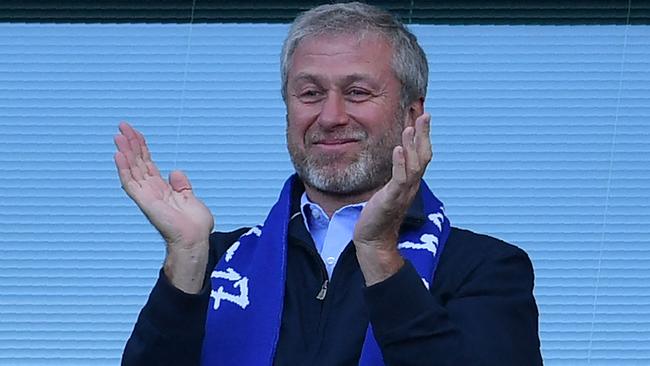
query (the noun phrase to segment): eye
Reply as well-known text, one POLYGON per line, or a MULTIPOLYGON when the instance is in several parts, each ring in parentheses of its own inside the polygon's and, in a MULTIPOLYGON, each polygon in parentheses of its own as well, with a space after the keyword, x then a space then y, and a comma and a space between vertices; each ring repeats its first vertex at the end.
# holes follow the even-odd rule
POLYGON ((317 102, 322 99, 323 95, 322 91, 318 89, 306 89, 301 91, 296 95, 298 99, 304 103, 312 103, 317 102))
POLYGON ((354 102, 361 102, 367 100, 372 96, 371 92, 365 89, 357 87, 355 87, 348 90, 347 89, 346 95, 347 99, 354 102))

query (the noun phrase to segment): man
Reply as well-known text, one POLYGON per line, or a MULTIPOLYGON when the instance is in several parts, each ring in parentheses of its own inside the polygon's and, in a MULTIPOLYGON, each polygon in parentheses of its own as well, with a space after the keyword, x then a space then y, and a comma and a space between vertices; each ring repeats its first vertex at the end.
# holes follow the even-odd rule
POLYGON ((322 5, 297 17, 284 44, 282 56, 282 93, 287 109, 287 144, 297 175, 289 179, 263 225, 227 233, 212 232, 213 218, 207 207, 194 196, 188 178, 179 171, 171 172, 168 183, 162 180, 141 134, 125 123, 120 125, 115 158, 122 186, 164 238, 168 250, 160 276, 126 346, 122 364, 126 365, 541 365, 531 263, 523 251, 496 239, 451 227, 440 203, 421 180, 432 155, 429 134, 429 115, 423 112, 428 72, 426 58, 415 37, 390 14, 362 3, 322 5))

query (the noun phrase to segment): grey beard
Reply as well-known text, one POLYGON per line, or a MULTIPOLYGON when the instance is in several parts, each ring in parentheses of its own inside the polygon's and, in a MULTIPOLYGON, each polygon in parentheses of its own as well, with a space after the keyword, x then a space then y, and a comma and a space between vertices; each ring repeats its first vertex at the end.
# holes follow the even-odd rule
POLYGON ((356 161, 341 169, 335 170, 327 166, 328 162, 311 156, 307 157, 298 165, 294 160, 294 167, 304 183, 322 192, 338 195, 351 195, 370 191, 382 186, 390 179, 392 170, 392 148, 390 151, 389 160, 384 156, 380 158, 377 156, 373 157, 369 151, 363 151, 356 161))
POLYGON ((356 160, 340 170, 331 165, 339 157, 333 156, 318 156, 306 154, 294 147, 291 141, 287 140, 291 160, 298 175, 305 184, 327 194, 342 195, 350 195, 368 192, 380 188, 388 182, 392 175, 392 150, 401 143, 401 135, 404 125, 402 113, 398 113, 395 119, 395 127, 388 131, 376 142, 367 146, 359 155, 356 160))

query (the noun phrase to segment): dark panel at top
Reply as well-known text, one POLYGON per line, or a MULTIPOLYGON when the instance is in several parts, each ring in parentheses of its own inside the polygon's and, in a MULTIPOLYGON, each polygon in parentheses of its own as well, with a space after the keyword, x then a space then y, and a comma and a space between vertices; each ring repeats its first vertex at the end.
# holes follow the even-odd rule
MULTIPOLYGON (((330 3, 333 1, 287 1, 271 0, 267 1, 227 0, 221 1, 199 0, 115 0, 97 1, 65 0, 54 1, 20 0, 5 0, 0 2, 0 22, 91 23, 220 23, 228 22, 266 23, 288 23, 300 12, 322 3, 330 3)), ((527 1, 481 0, 411 1, 385 0, 367 2, 387 9, 398 15, 407 23, 436 24, 626 24, 629 19, 629 24, 650 24, 650 0, 547 0, 527 1)))

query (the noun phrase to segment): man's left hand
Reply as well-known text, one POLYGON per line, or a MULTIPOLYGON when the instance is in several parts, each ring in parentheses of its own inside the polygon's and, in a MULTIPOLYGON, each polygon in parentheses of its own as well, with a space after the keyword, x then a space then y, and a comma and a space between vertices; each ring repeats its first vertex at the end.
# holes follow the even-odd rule
POLYGON ((419 189, 420 183, 426 168, 432 157, 432 149, 429 135, 430 127, 430 115, 426 113, 416 119, 415 126, 407 126, 402 133, 402 145, 394 147, 392 155, 392 177, 386 185, 372 196, 365 206, 355 227, 353 239, 356 248, 357 256, 367 286, 383 281, 398 271, 405 262, 397 250, 399 230, 406 213, 419 189))

